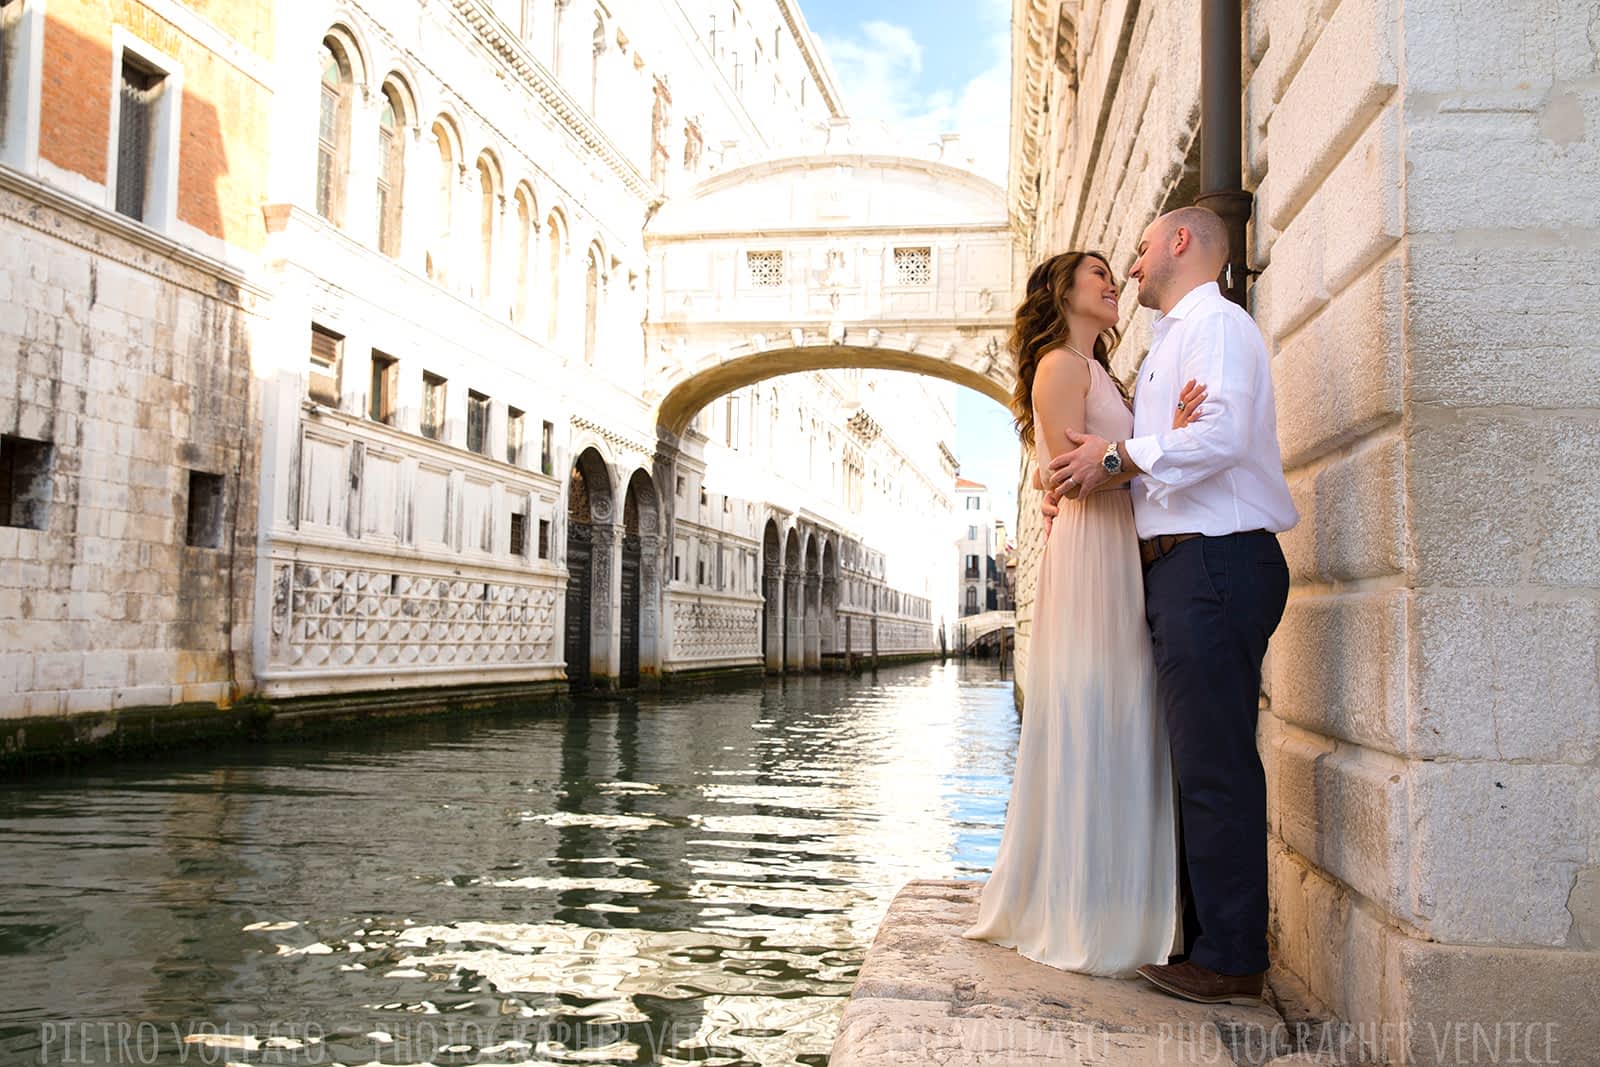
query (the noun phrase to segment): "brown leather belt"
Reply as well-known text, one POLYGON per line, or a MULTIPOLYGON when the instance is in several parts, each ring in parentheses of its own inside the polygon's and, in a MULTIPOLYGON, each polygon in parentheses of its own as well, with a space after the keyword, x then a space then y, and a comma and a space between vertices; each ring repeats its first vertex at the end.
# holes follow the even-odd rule
POLYGON ((1183 533, 1179 534, 1162 535, 1149 539, 1140 540, 1139 545, 1140 558, 1143 566, 1148 567, 1174 550, 1177 545, 1202 536, 1198 533, 1183 533))
MULTIPOLYGON (((1181 543, 1204 536, 1198 533, 1179 533, 1181 534, 1159 535, 1155 538, 1139 540, 1139 547, 1141 562, 1147 568, 1157 561, 1169 554, 1181 543)), ((1260 535, 1269 535, 1269 530, 1257 529, 1223 536, 1228 537, 1242 537, 1260 535)))

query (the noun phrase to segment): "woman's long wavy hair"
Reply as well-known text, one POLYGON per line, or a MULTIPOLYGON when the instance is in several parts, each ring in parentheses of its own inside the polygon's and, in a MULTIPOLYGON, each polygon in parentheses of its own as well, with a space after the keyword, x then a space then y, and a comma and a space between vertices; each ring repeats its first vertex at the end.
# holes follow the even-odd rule
MULTIPOLYGON (((1106 255, 1092 251, 1070 251, 1053 256, 1038 265, 1028 279, 1025 295, 1016 312, 1009 347, 1016 360, 1015 384, 1011 408, 1020 438, 1027 447, 1033 448, 1035 424, 1031 394, 1039 359, 1044 354, 1067 343, 1069 336, 1066 312, 1068 295, 1073 287, 1076 271, 1085 258, 1094 258, 1105 264, 1109 274, 1111 267, 1106 255)), ((1111 374, 1110 355, 1121 338, 1118 330, 1110 327, 1095 339, 1092 355, 1111 374)), ((1112 373, 1112 379, 1127 400, 1126 390, 1112 373)))

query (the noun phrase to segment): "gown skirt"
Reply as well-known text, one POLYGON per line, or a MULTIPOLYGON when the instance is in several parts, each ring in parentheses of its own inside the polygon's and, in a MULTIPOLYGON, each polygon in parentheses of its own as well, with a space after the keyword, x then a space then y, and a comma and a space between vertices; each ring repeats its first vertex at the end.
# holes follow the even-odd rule
POLYGON ((1040 563, 1034 623, 1024 670, 1026 699, 1013 781, 1001 843, 991 876, 982 890, 977 922, 962 935, 1016 949, 1023 956, 1058 969, 1125 978, 1144 963, 1164 963, 1180 943, 1174 777, 1164 722, 1157 704, 1151 642, 1144 611, 1143 580, 1129 492, 1111 489, 1080 502, 1063 501, 1040 563))

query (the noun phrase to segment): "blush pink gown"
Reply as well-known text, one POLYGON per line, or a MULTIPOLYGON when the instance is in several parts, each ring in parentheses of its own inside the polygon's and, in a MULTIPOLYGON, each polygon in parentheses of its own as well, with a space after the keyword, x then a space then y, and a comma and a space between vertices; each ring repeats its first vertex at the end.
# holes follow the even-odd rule
MULTIPOLYGON (((1145 963, 1165 963, 1175 943, 1179 922, 1174 783, 1165 725, 1156 702, 1151 641, 1145 618, 1142 573, 1129 493, 1115 489, 1093 495, 1081 502, 1063 501, 1041 560, 1024 686, 1026 699, 1013 785, 995 867, 982 892, 978 920, 963 936, 1014 948, 1028 958, 1063 970, 1124 977, 1145 963)), ((1110 376, 1092 360, 1085 419, 1090 433, 1113 441, 1130 436, 1133 420, 1110 376)), ((1051 456, 1041 444, 1036 457, 1043 470, 1051 456)))

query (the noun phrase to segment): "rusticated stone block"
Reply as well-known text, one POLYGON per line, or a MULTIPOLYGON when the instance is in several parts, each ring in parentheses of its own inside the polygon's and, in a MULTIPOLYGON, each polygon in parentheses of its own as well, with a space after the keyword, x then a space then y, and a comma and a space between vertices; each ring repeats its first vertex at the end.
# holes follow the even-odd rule
POLYGON ((1590 763, 1600 754, 1600 680, 1594 667, 1600 655, 1600 603, 1581 597, 1538 598, 1523 593, 1427 591, 1413 594, 1410 617, 1410 683, 1407 749, 1418 757, 1590 763))
POLYGON ((1406 651, 1406 592, 1396 590, 1331 596, 1294 596, 1273 638, 1271 659, 1273 712, 1290 723, 1324 735, 1400 753, 1405 735, 1406 651))
POLYGON ((1548 413, 1510 418, 1502 412, 1462 413, 1418 412, 1407 452, 1410 517, 1416 556, 1416 578, 1418 586, 1539 586, 1569 588, 1600 588, 1600 487, 1594 476, 1594 457, 1600 454, 1600 424, 1583 416, 1548 413))
POLYGON ((1559 764, 1415 762, 1409 768, 1410 808, 1419 815, 1410 827, 1412 909, 1422 930, 1438 940, 1461 944, 1494 944, 1556 947, 1567 944, 1573 917, 1567 907, 1577 870, 1600 863, 1600 781, 1591 768, 1559 764))

